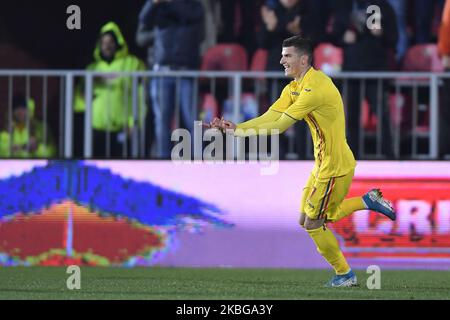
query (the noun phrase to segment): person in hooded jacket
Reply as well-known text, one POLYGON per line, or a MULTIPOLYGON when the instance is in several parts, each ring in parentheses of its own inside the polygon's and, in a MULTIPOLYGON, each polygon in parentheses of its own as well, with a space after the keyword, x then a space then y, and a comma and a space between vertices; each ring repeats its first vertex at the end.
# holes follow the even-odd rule
MULTIPOLYGON (((137 92, 138 96, 138 116, 135 120, 133 116, 132 89, 132 80, 130 76, 107 75, 94 77, 92 109, 93 144, 93 158, 123 158, 128 156, 129 137, 133 128, 139 127, 145 117, 145 108, 143 98, 143 86, 139 85, 137 92)), ((94 60, 86 69, 92 71, 115 72, 145 71, 145 63, 135 56, 129 53, 127 43, 118 25, 113 22, 108 22, 101 28, 98 40, 93 54, 94 60)), ((84 84, 81 84, 76 91, 74 107, 75 115, 75 156, 82 155, 85 104, 84 99, 84 84)))
POLYGON ((0 158, 7 158, 11 157, 15 158, 50 158, 55 156, 56 152, 53 137, 50 129, 35 117, 35 102, 32 98, 27 99, 24 95, 18 94, 13 98, 11 119, 12 121, 5 126, 5 130, 0 131, 0 158))

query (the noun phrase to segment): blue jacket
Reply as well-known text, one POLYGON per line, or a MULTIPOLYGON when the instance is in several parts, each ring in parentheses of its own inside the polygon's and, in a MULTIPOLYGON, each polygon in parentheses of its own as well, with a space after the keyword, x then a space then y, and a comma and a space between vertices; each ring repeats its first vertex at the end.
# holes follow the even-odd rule
POLYGON ((152 0, 147 0, 139 15, 139 22, 143 25, 145 29, 154 31, 154 64, 169 66, 175 69, 179 68, 198 69, 200 61, 200 45, 204 38, 205 33, 204 26, 204 8, 200 1, 196 0, 182 0, 162 1, 155 4, 152 0))

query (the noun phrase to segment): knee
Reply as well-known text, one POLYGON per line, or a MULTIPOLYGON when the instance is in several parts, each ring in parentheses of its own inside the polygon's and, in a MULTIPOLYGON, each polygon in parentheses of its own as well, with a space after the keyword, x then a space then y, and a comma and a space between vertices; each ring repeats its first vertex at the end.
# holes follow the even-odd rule
POLYGON ((299 221, 299 225, 303 228, 305 228, 305 220, 306 216, 305 213, 301 213, 300 216, 299 221))
POLYGON ((306 218, 304 224, 304 228, 308 231, 317 229, 323 226, 324 222, 324 219, 312 219, 306 218))

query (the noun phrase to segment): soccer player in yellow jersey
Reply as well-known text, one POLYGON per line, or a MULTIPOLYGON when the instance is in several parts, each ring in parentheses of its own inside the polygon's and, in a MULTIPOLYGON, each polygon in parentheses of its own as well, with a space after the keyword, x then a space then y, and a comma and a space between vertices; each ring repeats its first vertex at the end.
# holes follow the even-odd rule
POLYGON ((310 129, 314 145, 315 165, 303 191, 300 208, 300 225, 305 228, 317 247, 318 251, 334 269, 336 274, 326 285, 330 287, 357 285, 357 280, 340 249, 336 238, 326 224, 338 221, 358 210, 369 209, 383 214, 394 221, 396 216, 391 204, 384 199, 379 189, 371 189, 364 196, 345 199, 352 181, 356 164, 353 154, 346 141, 344 107, 340 93, 330 78, 320 71, 315 70, 311 65, 313 50, 311 42, 298 36, 294 36, 285 40, 282 47, 282 57, 280 63, 284 67, 285 75, 294 78, 283 90, 279 99, 261 116, 239 124, 216 118, 211 122, 209 126, 230 132, 238 136, 250 135, 246 129, 252 129, 253 134, 270 134, 270 130, 277 129, 281 133, 296 122, 302 120, 306 121, 310 129))

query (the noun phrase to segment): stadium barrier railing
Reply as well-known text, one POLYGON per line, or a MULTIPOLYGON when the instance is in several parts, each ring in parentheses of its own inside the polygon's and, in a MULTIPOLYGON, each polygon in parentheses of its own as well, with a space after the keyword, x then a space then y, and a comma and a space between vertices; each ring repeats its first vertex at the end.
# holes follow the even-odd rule
MULTIPOLYGON (((133 128, 123 127, 124 135, 131 131, 130 147, 124 139, 122 158, 145 158, 151 157, 146 149, 147 132, 145 117, 146 104, 150 79, 161 78, 176 78, 175 92, 179 92, 180 78, 191 78, 194 82, 192 100, 194 118, 199 119, 201 108, 200 102, 202 95, 209 94, 214 98, 221 95, 223 100, 228 99, 228 108, 219 107, 216 111, 220 110, 228 112, 228 117, 235 123, 265 111, 278 98, 283 86, 289 82, 281 72, 169 71, 119 72, 110 73, 75 70, 0 70, 0 82, 5 89, 0 92, 0 107, 7 124, 6 129, 11 134, 13 96, 18 92, 23 92, 27 99, 32 98, 36 100, 37 114, 42 118, 44 129, 44 142, 47 138, 50 98, 49 90, 53 91, 58 100, 58 127, 57 157, 71 159, 74 155, 74 126, 74 101, 77 85, 81 90, 85 102, 83 158, 93 158, 92 105, 96 82, 100 79, 119 77, 126 77, 123 90, 129 93, 131 99, 124 99, 125 109, 133 114, 133 128), (244 114, 241 97, 250 91, 257 107, 244 114), (144 85, 144 91, 137 89, 140 84, 144 85)), ((359 125, 359 153, 357 157, 361 159, 385 159, 382 149, 383 139, 382 122, 389 120, 395 159, 437 159, 439 155, 439 115, 440 93, 444 79, 450 78, 450 73, 404 72, 338 72, 329 74, 340 90, 346 108, 349 100, 348 94, 351 83, 359 82, 358 89, 362 110, 359 125), (376 107, 367 108, 366 90, 368 82, 376 83, 376 107), (389 119, 383 117, 383 108, 389 108, 389 119), (365 150, 371 139, 372 143, 372 150, 365 150)), ((313 159, 309 130, 290 129, 284 134, 286 138, 284 159, 313 159)), ((175 100, 175 128, 181 124, 180 108, 180 98, 175 100)), ((346 125, 353 126, 353 122, 346 125)))

